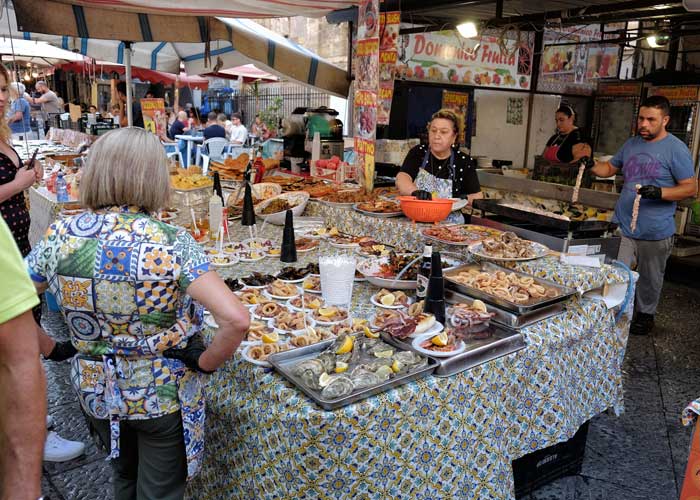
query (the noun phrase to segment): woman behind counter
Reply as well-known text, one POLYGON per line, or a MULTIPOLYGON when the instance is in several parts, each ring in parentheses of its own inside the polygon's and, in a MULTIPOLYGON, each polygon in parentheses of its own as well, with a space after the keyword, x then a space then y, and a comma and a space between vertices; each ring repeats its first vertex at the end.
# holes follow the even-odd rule
MULTIPOLYGON (((474 199, 483 198, 476 170, 476 162, 469 156, 458 150, 455 145, 459 128, 458 116, 450 110, 442 109, 433 114, 427 128, 428 132, 429 144, 416 146, 409 151, 396 178, 396 185, 401 195, 411 195, 424 200, 430 200, 434 196, 440 198, 466 198, 470 206, 474 199)), ((465 222, 460 213, 454 213, 447 219, 451 222, 465 222)))
POLYGON ((569 163, 574 162, 585 156, 591 156, 591 148, 583 134, 579 128, 575 126, 576 115, 572 107, 568 105, 561 105, 555 113, 555 119, 557 131, 548 141, 543 153, 543 157, 548 161, 562 163, 569 163))

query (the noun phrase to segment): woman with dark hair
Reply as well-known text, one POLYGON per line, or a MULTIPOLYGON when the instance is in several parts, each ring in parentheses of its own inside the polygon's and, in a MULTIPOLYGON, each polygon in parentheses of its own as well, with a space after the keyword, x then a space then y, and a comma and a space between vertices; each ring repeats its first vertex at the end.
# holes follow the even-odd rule
POLYGON ((585 156, 591 156, 591 147, 581 131, 575 124, 576 115, 572 107, 563 103, 555 113, 555 119, 557 131, 548 141, 542 156, 548 161, 562 163, 569 163, 574 162, 585 156))
MULTIPOLYGON (((483 197, 476 171, 476 162, 469 156, 458 150, 455 145, 459 130, 459 119, 452 110, 442 109, 433 114, 427 128, 429 144, 416 146, 409 151, 396 178, 396 185, 401 195, 411 195, 421 199, 428 200, 434 198, 467 198, 470 205, 473 200, 483 197)), ((455 222, 464 222, 460 213, 456 218, 455 222)))

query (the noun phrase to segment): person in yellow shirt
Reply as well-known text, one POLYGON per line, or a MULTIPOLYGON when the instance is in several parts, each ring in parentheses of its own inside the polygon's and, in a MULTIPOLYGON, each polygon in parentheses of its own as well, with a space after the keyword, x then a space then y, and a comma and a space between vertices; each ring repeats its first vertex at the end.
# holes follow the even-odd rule
POLYGON ((0 498, 27 499, 35 500, 41 496, 40 488, 42 459, 44 450, 46 411, 46 383, 39 356, 38 328, 32 314, 32 308, 39 303, 37 294, 12 235, 4 220, 0 217, 0 274, 3 278, 3 285, 0 289, 0 409, 0 479, 0 498))

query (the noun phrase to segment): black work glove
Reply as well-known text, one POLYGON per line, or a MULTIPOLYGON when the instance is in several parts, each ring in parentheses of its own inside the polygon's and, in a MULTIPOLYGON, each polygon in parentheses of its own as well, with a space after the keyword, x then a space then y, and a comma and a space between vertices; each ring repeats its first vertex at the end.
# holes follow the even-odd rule
POLYGON ((585 169, 590 169, 594 167, 595 166, 595 162, 592 157, 587 156, 583 156, 579 161, 579 166, 582 162, 583 163, 585 167, 585 169))
POLYGON ((174 359, 179 359, 190 369, 204 373, 213 373, 213 371, 207 371, 200 368, 199 363, 199 359, 201 355, 206 349, 200 332, 189 338, 186 348, 172 348, 163 352, 163 357, 174 359))
POLYGON ((45 359, 55 361, 63 361, 67 359, 72 358, 77 352, 77 351, 70 341, 64 341, 62 342, 56 342, 54 347, 48 356, 45 357, 45 359))
POLYGON ((640 194, 642 198, 646 199, 655 200, 662 200, 662 192, 661 188, 656 186, 650 185, 645 185, 638 189, 638 194, 640 194))
POLYGON ((411 197, 412 196, 419 200, 432 200, 432 194, 429 192, 425 190, 416 190, 411 193, 411 197))

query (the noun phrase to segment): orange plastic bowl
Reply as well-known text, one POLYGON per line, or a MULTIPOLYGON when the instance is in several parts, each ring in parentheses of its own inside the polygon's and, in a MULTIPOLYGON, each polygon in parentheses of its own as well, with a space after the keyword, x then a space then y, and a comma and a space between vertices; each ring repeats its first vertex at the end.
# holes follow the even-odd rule
POLYGON ((439 222, 445 219, 452 212, 453 201, 448 199, 418 200, 412 196, 400 196, 398 198, 404 215, 415 222, 423 222, 432 223, 439 222))

